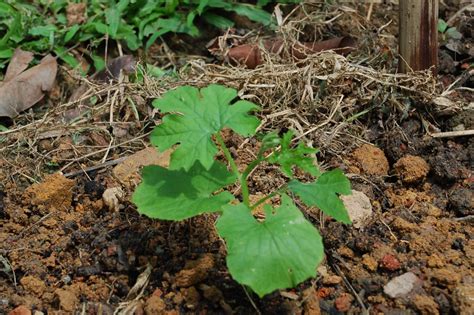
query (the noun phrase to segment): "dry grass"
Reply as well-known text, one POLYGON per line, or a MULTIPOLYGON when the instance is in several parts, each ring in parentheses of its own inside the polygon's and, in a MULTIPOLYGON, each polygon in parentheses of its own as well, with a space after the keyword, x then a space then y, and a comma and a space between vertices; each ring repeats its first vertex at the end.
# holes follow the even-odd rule
MULTIPOLYGON (((40 179, 46 171, 60 170, 67 173, 103 163, 107 165, 148 145, 147 136, 160 117, 150 106, 150 100, 158 97, 166 91, 182 85, 205 86, 212 83, 223 84, 238 89, 241 97, 261 105, 262 129, 292 128, 296 130, 299 136, 321 148, 323 153, 340 154, 362 142, 370 116, 384 112, 391 115, 405 115, 415 107, 438 111, 455 109, 451 106, 447 108, 433 103, 433 99, 441 94, 430 71, 407 74, 395 74, 394 39, 386 30, 387 25, 376 26, 352 9, 344 6, 330 7, 320 4, 300 7, 282 21, 277 33, 289 46, 298 40, 313 41, 339 34, 350 34, 358 39, 358 50, 347 58, 330 51, 322 52, 297 61, 284 52, 278 55, 264 53, 265 63, 253 70, 227 65, 207 64, 202 60, 192 59, 178 71, 178 77, 168 76, 158 79, 145 75, 142 83, 131 83, 123 77, 117 82, 106 85, 99 85, 61 69, 65 82, 81 82, 82 90, 80 97, 73 100, 62 101, 56 106, 50 101, 48 107, 24 113, 15 120, 15 124, 6 132, 0 133, 0 168, 0 178, 2 182, 13 180, 18 184, 28 184, 40 179)), ((63 84, 58 95, 68 95, 69 84, 63 84)), ((260 40, 247 36, 244 41, 260 40)))

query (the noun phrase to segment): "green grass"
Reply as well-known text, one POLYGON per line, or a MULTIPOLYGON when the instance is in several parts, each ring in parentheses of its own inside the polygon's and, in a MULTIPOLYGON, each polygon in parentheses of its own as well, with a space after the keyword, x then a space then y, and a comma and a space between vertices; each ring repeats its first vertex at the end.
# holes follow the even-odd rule
POLYGON ((263 8, 272 2, 291 3, 300 2, 296 0, 285 0, 281 1, 259 0, 252 4, 233 1, 217 0, 89 0, 87 4, 84 23, 68 25, 67 12, 68 0, 40 0, 33 2, 22 0, 3 0, 0 4, 0 69, 4 67, 13 54, 14 49, 18 47, 41 54, 52 52, 66 63, 73 67, 77 66, 78 62, 69 51, 71 47, 82 45, 89 50, 96 69, 102 68, 104 64, 103 59, 94 52, 107 37, 113 41, 119 41, 128 51, 134 51, 140 48, 148 49, 159 37, 169 33, 183 33, 193 36, 199 36, 200 32, 196 24, 198 20, 217 28, 224 29, 233 26, 233 21, 227 18, 225 14, 234 13, 244 16, 263 25, 271 25, 273 21, 271 14, 263 8))

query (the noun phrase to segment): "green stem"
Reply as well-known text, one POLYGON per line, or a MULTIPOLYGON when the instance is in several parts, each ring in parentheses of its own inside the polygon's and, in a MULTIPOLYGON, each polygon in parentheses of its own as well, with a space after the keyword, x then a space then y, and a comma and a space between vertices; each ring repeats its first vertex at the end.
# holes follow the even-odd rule
POLYGON ((250 204, 249 199, 249 192, 246 178, 247 178, 248 175, 242 174, 241 175, 236 164, 233 158, 232 157, 230 152, 225 144, 224 140, 220 132, 219 132, 215 134, 216 138, 217 141, 230 165, 232 169, 232 170, 239 180, 239 182, 241 186, 243 203, 247 206, 251 205, 250 204))
POLYGON ((216 138, 216 139, 224 154, 231 167, 232 170, 239 179, 240 179, 240 173, 238 170, 238 168, 233 158, 232 157, 230 152, 226 146, 223 138, 219 131, 215 134, 216 138))
POLYGON ((281 194, 287 191, 288 187, 287 188, 287 184, 285 184, 279 189, 262 198, 255 203, 255 204, 250 207, 252 210, 256 208, 263 203, 269 199, 273 197, 278 194, 281 194))

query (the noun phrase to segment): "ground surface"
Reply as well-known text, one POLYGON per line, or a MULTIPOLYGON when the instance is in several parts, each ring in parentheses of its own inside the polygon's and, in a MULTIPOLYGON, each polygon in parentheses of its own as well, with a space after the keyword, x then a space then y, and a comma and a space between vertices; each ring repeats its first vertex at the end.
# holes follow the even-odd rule
MULTIPOLYGON (((470 137, 434 138, 427 134, 427 121, 444 131, 455 128, 474 129, 472 109, 447 114, 423 109, 408 109, 403 117, 388 117, 381 106, 363 118, 364 130, 348 140, 336 137, 345 150, 336 150, 319 137, 309 138, 322 148, 320 159, 325 168, 340 167, 349 175, 356 197, 345 202, 369 210, 355 226, 345 226, 320 215, 316 209, 303 209, 306 215, 322 232, 326 248, 326 260, 318 269, 318 276, 293 289, 274 293, 260 300, 231 279, 225 264, 225 246, 214 230, 214 215, 205 215, 182 222, 154 221, 140 216, 130 202, 130 194, 140 178, 136 170, 142 165, 151 163, 166 165, 168 157, 141 150, 147 146, 146 135, 156 119, 150 118, 149 102, 133 94, 141 120, 135 121, 128 107, 116 103, 115 122, 109 125, 109 106, 96 108, 83 125, 58 125, 65 113, 51 108, 55 98, 20 118, 11 129, 18 130, 5 135, 0 167, 0 313, 27 314, 30 309, 49 314, 112 314, 120 311, 124 314, 218 314, 225 313, 248 314, 362 314, 365 310, 372 314, 474 314, 474 277, 472 270, 474 260, 473 193, 474 139, 470 137), (38 134, 19 128, 23 125, 47 126, 38 134), (35 125, 45 113, 58 119, 35 125), (95 165, 103 166, 86 174, 80 170, 95 165), (61 168, 67 176, 56 173, 61 168), (115 161, 108 165, 100 162, 115 161)), ((256 171, 250 186, 252 194, 267 193, 285 179, 273 169, 264 166, 256 171)), ((229 133, 225 138, 240 166, 247 163, 258 145, 257 141, 248 142, 229 133)), ((452 70, 441 69, 439 78, 447 85, 466 73, 456 64, 452 70)), ((272 127, 287 127, 295 125, 291 117, 286 120, 272 119, 272 127)), ((458 10, 445 7, 442 12, 447 18, 458 10)), ((464 104, 473 100, 461 92, 457 95, 464 104)), ((60 86, 58 94, 67 93, 60 86)), ((303 131, 312 128, 311 122, 303 131)))

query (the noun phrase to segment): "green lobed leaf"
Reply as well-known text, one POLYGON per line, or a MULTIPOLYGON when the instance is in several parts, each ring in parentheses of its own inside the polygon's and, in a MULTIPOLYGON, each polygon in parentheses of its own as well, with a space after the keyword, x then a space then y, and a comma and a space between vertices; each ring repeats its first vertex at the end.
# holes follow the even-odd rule
POLYGON ((438 32, 443 33, 445 32, 448 27, 448 26, 447 22, 442 19, 438 19, 438 25, 437 23, 438 32))
POLYGON ((151 142, 162 151, 167 149, 174 145, 179 143, 171 158, 170 169, 177 169, 181 168, 189 169, 196 161, 200 161, 205 168, 209 169, 214 162, 214 157, 218 150, 211 137, 225 127, 229 127, 242 136, 253 135, 260 122, 258 118, 247 114, 251 111, 257 110, 259 106, 247 101, 238 101, 231 105, 232 101, 237 97, 237 90, 218 85, 211 85, 200 90, 189 86, 184 86, 168 92, 160 99, 154 100, 153 105, 164 113, 170 113, 163 118, 162 124, 156 127, 151 136, 151 142))
POLYGON ((319 168, 314 164, 315 160, 310 154, 314 154, 318 152, 318 150, 307 146, 300 141, 295 149, 291 148, 291 141, 294 133, 291 131, 286 132, 281 140, 281 148, 279 151, 275 151, 268 159, 269 162, 279 164, 283 173, 292 179, 293 175, 292 169, 294 165, 314 176, 319 176, 320 174, 319 168))
POLYGON ((339 199, 338 194, 351 195, 351 187, 349 181, 340 169, 335 169, 324 173, 313 183, 302 183, 296 180, 291 181, 288 185, 290 191, 291 191, 300 197, 302 201, 311 206, 315 206, 328 215, 339 221, 348 224, 352 223, 343 202, 339 199))
POLYGON ((225 206, 223 214, 217 221, 217 229, 220 235, 225 239, 227 247, 227 264, 232 277, 241 284, 247 285, 261 297, 275 290, 292 287, 309 278, 315 276, 317 265, 322 261, 324 254, 322 239, 315 227, 305 219, 303 215, 287 195, 282 195, 282 205, 277 208, 265 207, 266 217, 265 222, 259 222, 253 217, 249 208, 243 204, 225 206))
POLYGON ((148 217, 166 220, 182 220, 206 212, 219 211, 222 206, 235 198, 228 192, 223 192, 213 195, 214 192, 230 184, 234 183, 236 179, 234 175, 227 170, 226 166, 219 162, 214 162, 208 171, 197 161, 187 172, 183 169, 177 170, 171 170, 158 166, 148 166, 143 169, 142 175, 143 179, 141 183, 134 192, 132 199, 137 206, 139 212, 148 216, 148 217))

